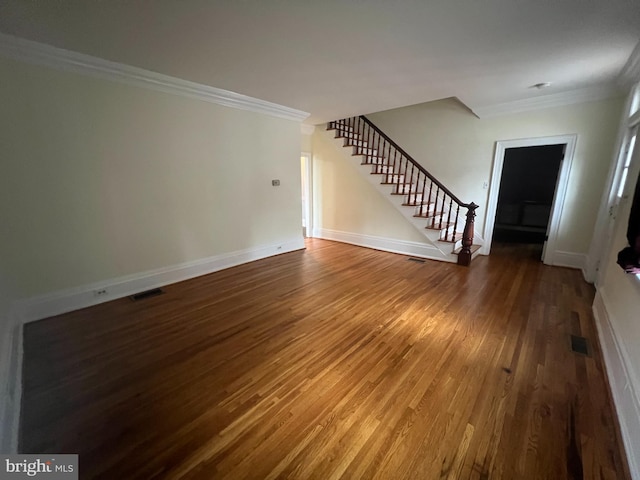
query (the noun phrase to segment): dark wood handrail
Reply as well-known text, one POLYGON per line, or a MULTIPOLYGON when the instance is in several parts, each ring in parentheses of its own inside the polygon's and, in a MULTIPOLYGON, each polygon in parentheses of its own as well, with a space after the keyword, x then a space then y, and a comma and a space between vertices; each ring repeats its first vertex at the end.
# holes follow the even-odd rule
POLYGON ((464 203, 430 173, 419 163, 405 151, 395 142, 381 130, 372 122, 361 114, 360 118, 372 128, 389 143, 400 153, 404 156, 418 169, 459 205, 462 207, 469 208, 471 204, 464 203))

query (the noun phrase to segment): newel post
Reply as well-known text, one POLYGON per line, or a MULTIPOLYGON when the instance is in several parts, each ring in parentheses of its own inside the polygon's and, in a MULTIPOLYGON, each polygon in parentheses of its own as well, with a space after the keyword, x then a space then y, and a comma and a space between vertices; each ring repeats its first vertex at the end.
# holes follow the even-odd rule
POLYGON ((462 240, 462 247, 460 252, 458 255, 458 265, 469 266, 471 262, 471 255, 472 257, 471 247, 473 243, 474 233, 474 219, 476 215, 475 210, 479 207, 473 202, 468 205, 468 211, 466 215, 466 220, 462 240))

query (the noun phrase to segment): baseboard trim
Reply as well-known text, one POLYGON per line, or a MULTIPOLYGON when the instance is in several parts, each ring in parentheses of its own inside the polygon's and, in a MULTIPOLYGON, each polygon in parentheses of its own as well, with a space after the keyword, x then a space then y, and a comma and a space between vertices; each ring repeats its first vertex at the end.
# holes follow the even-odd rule
POLYGON ((276 255, 304 249, 304 239, 301 237, 276 244, 259 246, 214 256, 194 261, 152 270, 128 276, 110 279, 104 281, 30 298, 17 302, 16 310, 21 323, 25 323, 72 311, 130 295, 150 289, 164 286, 246 263, 276 255), (95 296, 97 290, 107 290, 106 294, 95 296))
POLYGON ((358 246, 394 253, 441 261, 456 262, 456 257, 453 255, 447 257, 437 248, 423 243, 394 239, 383 237, 319 228, 313 230, 313 237, 342 242, 358 246))
POLYGON ((630 369, 630 362, 624 344, 620 342, 614 326, 615 320, 610 317, 607 307, 607 299, 603 292, 597 291, 593 305, 593 311, 608 380, 625 452, 631 476, 635 480, 640 480, 640 395, 640 385, 635 382, 630 369))
POLYGON ((582 270, 585 277, 586 278, 585 270, 587 266, 587 255, 578 253, 556 250, 553 254, 552 259, 553 257, 552 265, 557 266, 573 268, 582 270))

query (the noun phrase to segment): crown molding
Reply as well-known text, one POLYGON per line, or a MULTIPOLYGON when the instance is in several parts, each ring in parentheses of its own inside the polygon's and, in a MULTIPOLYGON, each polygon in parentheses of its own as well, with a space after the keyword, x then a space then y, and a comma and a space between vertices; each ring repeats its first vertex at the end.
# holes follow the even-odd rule
POLYGON ((613 85, 604 86, 592 87, 575 90, 509 102, 471 108, 474 114, 481 119, 556 107, 606 99, 622 95, 621 92, 613 85))
POLYGON ((620 72, 618 79, 618 85, 627 91, 631 86, 640 81, 640 41, 634 49, 626 63, 620 72))
POLYGON ((315 130, 315 126, 313 125, 306 124, 302 123, 301 126, 301 134, 307 135, 311 135, 313 134, 315 130))
POLYGON ((27 63, 45 66, 144 88, 196 99, 237 109, 250 111, 295 121, 301 121, 308 117, 309 113, 229 91, 177 78, 136 67, 119 63, 5 34, 0 33, 0 55, 27 63))

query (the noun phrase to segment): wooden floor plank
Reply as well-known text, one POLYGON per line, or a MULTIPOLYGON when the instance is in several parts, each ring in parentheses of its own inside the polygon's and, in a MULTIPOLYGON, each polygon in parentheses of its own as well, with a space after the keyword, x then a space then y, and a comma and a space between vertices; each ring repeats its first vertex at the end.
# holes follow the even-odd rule
POLYGON ((490 257, 478 257, 470 268, 438 262, 412 263, 406 257, 312 238, 306 250, 273 257, 165 287, 165 294, 135 302, 123 299, 26 325, 20 449, 26 453, 80 453, 81 478, 94 479, 391 479, 591 479, 628 478, 619 447, 591 309, 594 292, 578 271, 542 265, 535 246, 495 245, 490 257), (590 357, 570 352, 570 334, 587 337, 591 348, 590 357))

